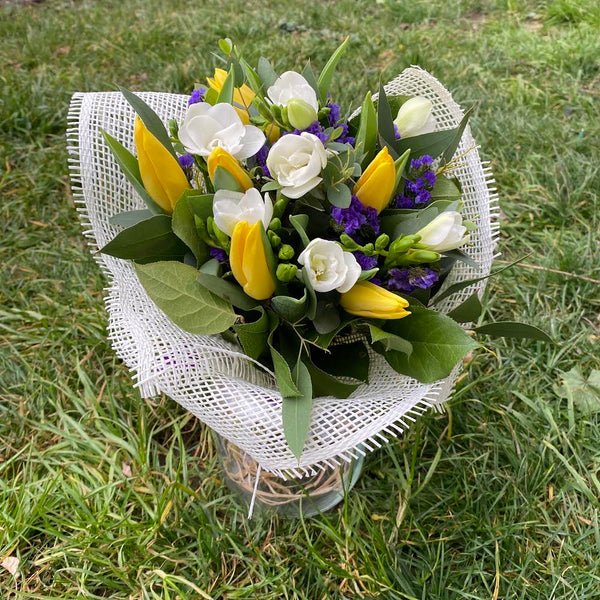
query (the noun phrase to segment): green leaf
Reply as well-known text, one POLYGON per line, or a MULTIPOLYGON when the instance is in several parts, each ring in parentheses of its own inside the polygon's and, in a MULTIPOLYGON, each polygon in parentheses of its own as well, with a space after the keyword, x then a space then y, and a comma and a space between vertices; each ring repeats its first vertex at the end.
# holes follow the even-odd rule
POLYGON ((136 157, 132 154, 119 142, 113 137, 105 131, 101 131, 103 136, 121 168, 127 178, 144 201, 153 214, 166 214, 164 210, 150 197, 143 184, 139 169, 139 165, 136 157))
POLYGON ((209 257, 209 251, 207 245, 200 237, 197 230, 195 220, 195 213, 191 210, 187 196, 182 196, 176 204, 173 212, 172 223, 172 230, 188 247, 194 255, 198 265, 203 264, 209 257))
POLYGON ((478 346, 454 320, 437 312, 425 309, 421 309, 400 320, 386 323, 386 328, 400 337, 408 341, 412 346, 412 352, 409 356, 402 352, 391 350, 385 353, 384 357, 391 367, 399 373, 412 377, 423 383, 432 383, 448 376, 459 361, 471 350, 478 346))
POLYGON ((459 323, 467 323, 477 321, 483 310, 483 307, 480 301, 478 293, 475 292, 450 312, 449 311, 448 316, 459 323))
POLYGON ((394 189, 392 194, 392 198, 396 194, 402 179, 403 174, 410 155, 410 150, 406 150, 394 163, 396 176, 395 179, 394 189))
POLYGON ((109 218, 109 222, 114 225, 125 227, 129 227, 149 218, 156 214, 147 209, 142 209, 140 210, 133 210, 115 214, 109 218))
POLYGON ((259 77, 262 84, 263 90, 266 92, 270 86, 274 84, 278 77, 270 62, 264 57, 260 57, 258 63, 257 68, 257 72, 259 77))
POLYGON ((368 382, 370 361, 368 352, 363 341, 357 341, 355 342, 338 344, 330 347, 327 352, 312 348, 311 351, 311 358, 314 365, 330 375, 336 377, 346 377, 363 382, 368 382))
POLYGON ((318 87, 321 98, 325 99, 330 89, 335 70, 338 63, 349 42, 349 37, 348 36, 334 52, 331 56, 321 72, 318 79, 318 87))
POLYGON ((313 388, 313 394, 315 397, 324 396, 333 396, 336 398, 345 399, 357 389, 363 382, 350 383, 343 381, 317 367, 311 361, 307 361, 306 366, 310 374, 313 388))
POLYGON ((385 351, 394 350, 405 353, 408 357, 412 352, 412 345, 411 343, 395 334, 383 330, 369 323, 367 323, 370 332, 371 340, 373 344, 380 342, 385 351))
POLYGON ((454 137, 444 151, 442 156, 443 160, 447 163, 451 161, 454 155, 459 144, 468 121, 472 112, 472 108, 469 108, 465 113, 455 133, 454 137))
POLYGON ((232 104, 233 100, 233 95, 235 84, 234 66, 232 66, 229 71, 217 96, 216 103, 223 103, 232 104))
POLYGON ((185 190, 178 203, 185 199, 186 202, 192 213, 202 220, 206 221, 207 218, 213 216, 213 194, 207 194, 203 193, 199 190, 193 189, 185 190))
POLYGON ((118 258, 138 260, 149 258, 158 259, 162 257, 183 257, 187 251, 185 244, 172 232, 172 217, 165 215, 155 215, 122 231, 99 251, 118 258))
POLYGON ((303 76, 316 93, 319 100, 321 104, 325 104, 325 99, 321 94, 316 77, 313 70, 309 59, 306 64, 302 72, 303 76))
POLYGON ((217 103, 218 93, 217 89, 212 88, 208 88, 204 95, 204 100, 207 104, 214 105, 217 103))
POLYGON ((198 276, 198 281, 202 286, 215 295, 221 298, 236 307, 246 311, 252 310, 258 306, 259 302, 246 294, 239 285, 207 272, 201 269, 198 276))
POLYGON ((379 270, 380 269, 376 267, 368 270, 363 270, 359 276, 358 281, 368 280, 375 276, 376 274, 379 270))
POLYGON ((499 321, 480 326, 474 329, 477 333, 487 335, 494 337, 507 337, 521 339, 532 339, 546 342, 555 343, 553 339, 544 331, 534 326, 518 322, 506 321, 499 321))
POLYGON ((448 178, 442 175, 438 175, 431 194, 432 200, 446 200, 450 201, 459 200, 462 196, 462 192, 457 182, 458 180, 448 178))
POLYGON ((213 179, 213 184, 215 191, 220 190, 227 190, 237 192, 241 192, 243 191, 236 179, 222 166, 218 166, 215 171, 213 179))
POLYGON ((344 329, 350 326, 361 319, 354 317, 347 320, 342 320, 338 326, 332 331, 326 334, 317 334, 315 331, 308 335, 309 339, 321 348, 326 349, 329 347, 333 339, 344 329))
POLYGON ((237 318, 230 304, 210 292, 197 281, 199 271, 192 267, 181 263, 173 262, 157 262, 152 264, 135 266, 140 281, 154 303, 177 325, 186 331, 195 334, 216 334, 225 331, 235 323, 237 318))
POLYGON ((234 325, 234 329, 237 334, 245 353, 251 358, 257 360, 267 348, 270 330, 268 314, 260 306, 260 317, 254 322, 238 324, 234 325))
POLYGON ((199 268, 199 272, 215 276, 219 276, 221 264, 216 258, 212 258, 203 263, 199 268))
POLYGON ((138 115, 146 127, 172 155, 176 160, 177 158, 175 153, 166 128, 161 120, 155 112, 140 98, 135 94, 124 88, 120 87, 119 89, 127 101, 132 107, 138 115))
MULTIPOLYGON (((390 108, 383 84, 380 81, 379 94, 377 104, 377 114, 378 132, 390 149, 396 153, 397 151, 397 144, 395 136, 395 130, 390 108)), ((409 148, 403 148, 399 154, 403 153, 409 148)))
POLYGON ((273 363, 275 375, 278 387, 283 397, 298 397, 302 395, 301 391, 297 387, 293 380, 289 366, 285 359, 274 346, 273 337, 276 330, 279 324, 279 318, 275 313, 268 312, 270 332, 267 341, 273 363))
POLYGON ((317 299, 316 294, 309 279, 308 274, 306 269, 301 269, 302 281, 304 284, 308 294, 308 302, 307 317, 311 320, 315 319, 317 308, 317 299))
POLYGON ((409 149, 414 157, 419 157, 426 154, 436 158, 447 150, 453 148, 452 152, 453 154, 461 138, 471 112, 469 110, 464 116, 457 128, 448 130, 433 132, 402 139, 396 144, 397 152, 402 153, 409 149))
POLYGON ((554 386, 555 393, 560 397, 569 399, 585 415, 590 415, 600 412, 600 370, 592 370, 587 380, 577 368, 573 368, 568 372, 563 375, 563 386, 554 386))
POLYGON ((289 220, 291 224, 297 232, 300 237, 302 243, 305 248, 310 242, 305 230, 308 225, 309 219, 308 215, 304 214, 300 214, 296 215, 290 215, 289 220))
POLYGON ((340 208, 348 208, 351 203, 351 192, 348 186, 340 182, 336 187, 332 185, 327 187, 327 199, 331 205, 340 208))
POLYGON ((434 297, 432 303, 435 304, 457 292, 469 286, 499 274, 505 270, 510 268, 528 257, 532 253, 530 253, 513 262, 485 276, 464 280, 451 285, 434 297))
POLYGON ((247 81, 249 86, 258 96, 262 97, 264 94, 260 80, 260 79, 257 73, 247 62, 244 58, 240 58, 239 61, 244 71, 245 77, 247 81))
POLYGON ((360 121, 356 137, 355 144, 356 148, 364 154, 361 163, 363 170, 370 163, 375 154, 375 150, 377 142, 377 116, 370 92, 368 92, 362 106, 360 116, 360 121))
POLYGON ((293 454, 299 461, 308 435, 310 424, 310 419, 313 399, 312 394, 312 384, 310 374, 305 364, 300 359, 294 368, 293 377, 294 382, 301 394, 299 397, 283 396, 282 413, 283 428, 286 440, 293 454))
POLYGON ((261 188, 261 192, 263 193, 269 191, 277 190, 281 189, 282 186, 276 181, 268 181, 268 182, 264 184, 261 188))
POLYGON ((341 321, 338 307, 333 303, 323 300, 318 300, 315 315, 312 321, 316 331, 320 334, 326 334, 336 329, 341 321))
POLYGON ((274 311, 278 313, 282 318, 290 323, 295 323, 300 321, 307 315, 308 295, 306 288, 305 289, 302 298, 298 299, 288 296, 274 296, 271 300, 271 305, 274 311))

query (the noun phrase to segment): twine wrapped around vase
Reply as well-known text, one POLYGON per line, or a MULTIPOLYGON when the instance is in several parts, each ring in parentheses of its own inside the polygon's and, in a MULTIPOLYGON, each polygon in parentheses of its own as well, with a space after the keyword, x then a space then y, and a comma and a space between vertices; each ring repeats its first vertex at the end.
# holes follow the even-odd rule
MULTIPOLYGON (((388 437, 400 434, 426 409, 440 405, 449 397, 460 367, 445 379, 429 385, 396 373, 379 354, 371 353, 369 383, 358 387, 349 398, 319 397, 314 400, 310 433, 299 464, 287 446, 281 420, 281 397, 272 374, 244 354, 241 349, 218 336, 193 335, 180 329, 150 301, 130 262, 97 253, 95 257, 109 281, 106 298, 109 337, 116 353, 130 369, 143 398, 165 393, 231 442, 253 457, 265 471, 281 476, 310 474, 380 446, 388 437)), ((84 229, 93 252, 104 245, 119 232, 110 222, 110 216, 123 211, 144 208, 143 202, 126 179, 100 133, 104 129, 133 152, 134 112, 119 92, 74 94, 71 103, 67 135, 72 187, 84 229)), ((463 186, 463 216, 477 225, 465 250, 480 268, 458 262, 444 285, 490 273, 497 233, 497 200, 490 171, 481 161, 473 138, 467 126, 456 153, 464 157, 454 172, 463 186)), ((428 72, 412 66, 384 87, 388 96, 425 96, 432 101, 438 129, 456 128, 463 113, 448 91, 428 72)), ((171 117, 181 121, 187 107, 188 96, 164 93, 140 93, 142 97, 165 122, 171 117)), ((446 313, 476 291, 482 295, 486 282, 478 282, 443 300, 435 307, 446 313)))

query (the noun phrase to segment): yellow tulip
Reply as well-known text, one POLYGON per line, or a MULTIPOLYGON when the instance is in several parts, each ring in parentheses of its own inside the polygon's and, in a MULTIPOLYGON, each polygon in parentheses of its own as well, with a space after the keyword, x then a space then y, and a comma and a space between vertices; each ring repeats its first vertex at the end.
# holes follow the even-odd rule
POLYGON ((358 316, 370 318, 390 320, 391 319, 399 319, 407 316, 412 313, 405 310, 410 304, 403 298, 398 295, 368 281, 358 281, 348 292, 341 294, 340 304, 346 312, 358 316))
MULTIPOLYGON (((251 88, 244 83, 240 88, 234 88, 233 99, 235 103, 244 107, 245 108, 234 107, 244 125, 249 125, 249 116, 248 109, 254 98, 255 94, 251 88)), ((208 86, 218 92, 220 92, 228 74, 225 70, 216 67, 213 78, 207 78, 208 86)))
POLYGON ((207 160, 207 165, 210 178, 214 183, 214 178, 217 167, 222 167, 236 180, 240 187, 244 192, 253 187, 252 181, 247 172, 242 168, 237 160, 225 150, 219 147, 215 147, 211 152, 207 160))
POLYGON ((373 160, 361 176, 354 187, 353 192, 364 206, 375 208, 379 214, 388 204, 394 191, 396 174, 393 157, 389 154, 388 148, 384 147, 373 160))
POLYGON ((264 128, 265 133, 269 142, 273 144, 280 138, 281 132, 280 127, 273 123, 268 123, 264 128))
POLYGON ((275 290, 275 282, 267 264, 266 253, 260 229, 260 221, 250 226, 246 221, 241 221, 236 224, 232 235, 229 259, 232 272, 235 278, 243 288, 245 293, 256 300, 264 300, 272 296, 275 290))
POLYGON ((144 186, 151 198, 164 210, 169 213, 173 212, 174 206, 185 190, 191 187, 184 172, 178 162, 156 137, 146 128, 140 118, 136 116, 134 132, 134 138, 136 147, 141 178, 144 186))

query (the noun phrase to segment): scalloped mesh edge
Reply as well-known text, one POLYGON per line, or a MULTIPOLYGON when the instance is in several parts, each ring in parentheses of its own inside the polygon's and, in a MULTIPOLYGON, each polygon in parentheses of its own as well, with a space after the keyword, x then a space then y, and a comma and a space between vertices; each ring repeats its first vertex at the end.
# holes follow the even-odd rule
MULTIPOLYGON (((299 463, 290 452, 285 441, 281 420, 281 399, 272 374, 247 357, 235 346, 215 336, 192 335, 175 326, 149 299, 129 262, 98 254, 93 255, 108 281, 105 301, 108 314, 108 335, 115 351, 129 369, 143 398, 165 393, 223 436, 251 455, 266 471, 283 477, 308 475, 379 448, 393 437, 403 434, 418 417, 430 408, 440 410, 452 391, 461 367, 457 365, 450 377, 429 386, 394 372, 381 357, 371 351, 370 384, 361 386, 345 401, 330 397, 315 398, 311 421, 311 431, 299 463)), ((123 175, 100 134, 104 128, 133 151, 133 112, 118 92, 74 93, 68 116, 67 140, 72 193, 90 249, 94 253, 118 232, 108 219, 117 212, 143 207, 143 202, 123 175)), ((463 185, 466 203, 463 214, 479 225, 467 252, 482 266, 478 271, 462 263, 455 268, 447 284, 490 272, 498 234, 498 197, 489 165, 480 161, 477 147, 467 126, 457 152, 472 148, 456 173, 463 185)), ((432 99, 439 129, 456 127, 463 113, 449 93, 434 77, 418 67, 410 67, 385 86, 387 94, 422 95, 432 99)), ((182 120, 188 96, 162 93, 139 93, 165 121, 171 117, 182 120)), ((447 312, 475 291, 482 295, 485 281, 462 290, 439 304, 440 311, 447 312)))

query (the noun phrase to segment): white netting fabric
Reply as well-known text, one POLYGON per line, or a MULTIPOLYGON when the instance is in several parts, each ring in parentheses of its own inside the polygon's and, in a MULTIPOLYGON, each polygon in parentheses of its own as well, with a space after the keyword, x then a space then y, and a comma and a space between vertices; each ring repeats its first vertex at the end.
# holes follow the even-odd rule
MULTIPOLYGON (((255 458, 265 470, 282 476, 288 474, 303 475, 380 446, 391 435, 402 433, 417 416, 432 406, 439 406, 449 396, 459 370, 458 366, 450 377, 429 386, 394 372, 378 354, 371 356, 370 384, 361 386, 347 400, 325 397, 315 398, 309 437, 299 464, 286 445, 281 420, 281 398, 272 375, 259 367, 237 347, 216 336, 191 335, 174 325, 149 299, 129 262, 99 254, 95 257, 109 280, 106 299, 109 337, 115 351, 131 371, 143 398, 165 393, 219 433, 255 458)), ((133 152, 134 113, 120 93, 77 93, 72 98, 67 135, 69 148, 72 186, 86 236, 94 252, 118 234, 118 229, 109 222, 109 217, 121 211, 143 208, 144 204, 125 177, 100 133, 105 129, 133 152)), ((454 269, 448 283, 489 273, 497 234, 495 196, 490 171, 482 165, 477 150, 472 149, 455 172, 463 185, 465 205, 463 215, 478 225, 466 252, 480 265, 479 271, 460 262, 454 269)), ((422 95, 432 100, 439 129, 456 128, 463 114, 446 89, 427 72, 415 67, 406 70, 384 88, 389 95, 422 95)), ((163 93, 141 93, 142 97, 165 122, 170 118, 182 120, 187 104, 187 96, 163 93)), ((446 313, 475 291, 483 292, 484 282, 451 296, 439 306, 446 313)), ((458 149, 459 154, 476 146, 468 126, 458 149)))

